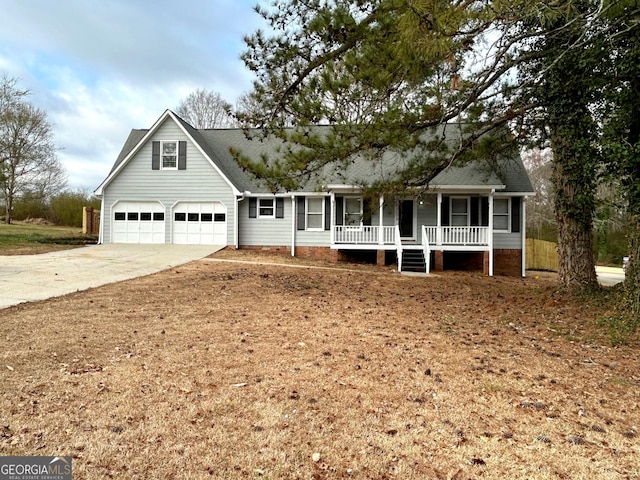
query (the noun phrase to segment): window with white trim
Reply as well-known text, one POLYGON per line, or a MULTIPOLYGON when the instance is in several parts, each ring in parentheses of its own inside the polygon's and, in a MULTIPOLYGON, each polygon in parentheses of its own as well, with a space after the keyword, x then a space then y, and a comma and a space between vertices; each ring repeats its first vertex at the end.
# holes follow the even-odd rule
POLYGON ((324 230, 324 197, 306 197, 306 230, 317 231, 324 230))
POLYGON ((469 197, 451 197, 450 202, 450 226, 469 226, 469 197))
POLYGON ((362 226, 363 210, 363 202, 361 197, 344 197, 344 226, 362 226))
POLYGON ((275 218, 275 199, 271 198, 258 198, 258 218, 275 218))
POLYGON ((494 198, 493 203, 493 227, 494 231, 503 231, 507 232, 510 231, 510 203, 509 198, 494 198))
POLYGON ((162 169, 166 169, 170 170, 178 168, 177 161, 178 151, 177 149, 178 145, 178 141, 162 141, 160 144, 161 159, 161 163, 162 169))

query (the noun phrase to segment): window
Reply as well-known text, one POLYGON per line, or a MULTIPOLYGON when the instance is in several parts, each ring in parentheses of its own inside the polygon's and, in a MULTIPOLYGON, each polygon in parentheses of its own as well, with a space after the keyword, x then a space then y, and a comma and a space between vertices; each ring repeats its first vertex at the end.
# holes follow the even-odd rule
POLYGON ((344 197, 344 226, 361 226, 362 222, 363 212, 362 208, 363 204, 361 197, 344 197))
POLYGON ((211 213, 202 213, 201 216, 201 221, 204 222, 212 222, 213 220, 213 214, 211 213))
POLYGON ((114 219, 119 221, 123 221, 126 219, 126 215, 125 212, 115 212, 114 219))
POLYGON ((275 208, 274 204, 275 202, 273 198, 262 198, 258 200, 258 218, 275 218, 275 208))
POLYGON ((215 214, 214 215, 214 222, 222 222, 226 221, 226 214, 222 213, 217 213, 215 214))
POLYGON ((161 147, 162 169, 177 169, 177 141, 161 141, 161 147))
POLYGON ((464 197, 451 197, 451 226, 469 226, 469 203, 468 198, 464 197))
POLYGON ((143 221, 151 221, 152 216, 151 212, 141 212, 140 215, 140 220, 143 221))
POLYGON ((324 230, 324 197, 306 197, 306 230, 324 230))
POLYGON ((509 198, 495 198, 493 204, 493 225, 494 231, 509 231, 510 229, 509 222, 510 218, 509 211, 509 198))
POLYGON ((156 221, 164 221, 164 213, 162 212, 154 212, 153 215, 153 220, 156 221))
POLYGON ((174 216, 175 221, 186 221, 186 213, 182 212, 176 212, 174 216))
POLYGON ((130 221, 137 221, 138 219, 138 212, 128 212, 127 215, 127 220, 130 221))
POLYGON ((188 213, 187 216, 187 220, 190 222, 198 222, 200 217, 201 216, 197 213, 188 213))

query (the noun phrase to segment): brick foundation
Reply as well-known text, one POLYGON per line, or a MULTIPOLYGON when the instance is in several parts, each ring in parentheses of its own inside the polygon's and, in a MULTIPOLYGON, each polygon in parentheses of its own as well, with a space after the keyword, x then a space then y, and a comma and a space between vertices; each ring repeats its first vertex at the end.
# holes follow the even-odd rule
MULTIPOLYGON (((332 250, 328 247, 309 247, 299 246, 295 248, 295 257, 308 258, 317 260, 330 261, 336 262, 344 260, 344 256, 340 254, 337 250, 332 250)), ((260 251, 280 254, 285 255, 291 255, 291 246, 240 246, 239 249, 244 250, 260 251)))
POLYGON ((494 274, 513 276, 521 277, 522 273, 522 251, 515 249, 496 249, 494 252, 494 274))
MULTIPOLYGON (((455 252, 445 251, 443 254, 443 266, 445 270, 477 271, 484 271, 483 265, 484 257, 483 252, 455 252)), ((486 272, 488 275, 488 267, 486 272)))
POLYGON ((489 269, 490 252, 486 251, 484 253, 483 251, 482 267, 483 273, 488 276, 490 272, 489 269))
MULTIPOLYGON (((446 252, 435 250, 433 256, 432 271, 454 270, 461 270, 480 271, 487 275, 489 274, 489 252, 446 252)), ((495 249, 494 254, 494 275, 522 276, 521 250, 509 249, 495 249)), ((350 256, 348 251, 333 250, 328 247, 308 247, 298 246, 295 250, 295 256, 339 263, 337 262, 359 261, 350 256)), ((240 249, 270 252, 286 255, 291 255, 291 246, 241 246, 240 249)), ((377 250, 375 254, 371 251, 373 261, 380 265, 386 265, 387 252, 383 250, 377 250)))
POLYGON ((435 271, 443 271, 444 269, 444 252, 437 249, 434 253, 434 261, 432 270, 435 271))
MULTIPOLYGON (((490 254, 488 251, 480 252, 451 252, 435 251, 434 260, 433 271, 453 270, 474 271, 480 271, 487 275, 489 274, 489 262, 490 254)), ((521 276, 521 250, 503 249, 496 249, 494 252, 494 275, 521 276)))
MULTIPOLYGON (((246 246, 240 246, 239 249, 242 250, 260 251, 286 254, 291 255, 291 246, 260 246, 248 245, 246 246)), ((235 248, 231 246, 226 248, 235 248)))
POLYGON ((341 261, 340 253, 336 250, 332 250, 328 247, 307 247, 299 246, 295 248, 295 256, 297 257, 314 259, 315 260, 319 260, 337 262, 341 261))

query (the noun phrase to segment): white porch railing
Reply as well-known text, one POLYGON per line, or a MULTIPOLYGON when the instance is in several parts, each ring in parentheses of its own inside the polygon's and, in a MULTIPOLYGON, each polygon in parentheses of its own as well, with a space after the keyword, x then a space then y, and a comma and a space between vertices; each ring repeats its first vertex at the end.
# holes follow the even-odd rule
MULTIPOLYGON (((422 233, 431 247, 443 245, 480 246, 489 245, 489 227, 473 226, 469 227, 447 226, 442 227, 432 226, 422 226, 422 233)), ((334 226, 334 244, 363 245, 396 245, 396 232, 397 226, 334 226)))
POLYGON ((395 226, 335 226, 334 234, 334 240, 336 244, 394 244, 395 226))
POLYGON ((478 245, 489 245, 489 227, 473 226, 469 227, 455 226, 445 226, 441 227, 431 226, 424 226, 423 234, 426 233, 429 244, 434 245, 461 245, 465 246, 478 245))

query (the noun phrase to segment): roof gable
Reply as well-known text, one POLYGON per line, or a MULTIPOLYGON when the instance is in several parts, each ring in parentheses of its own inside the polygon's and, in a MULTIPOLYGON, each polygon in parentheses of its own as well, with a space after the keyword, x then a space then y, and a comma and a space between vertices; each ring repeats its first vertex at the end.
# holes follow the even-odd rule
POLYGON ((203 141, 197 130, 190 125, 170 110, 166 110, 154 124, 150 129, 135 129, 131 131, 107 178, 102 182, 94 192, 98 196, 102 195, 104 189, 119 173, 124 167, 147 142, 150 141, 155 133, 165 121, 170 120, 175 122, 183 132, 192 142, 204 157, 221 176, 224 180, 232 189, 237 196, 241 191, 237 186, 229 177, 228 173, 224 169, 220 167, 219 163, 225 163, 215 161, 215 155, 213 158, 207 143, 203 141))
MULTIPOLYGON (((95 194, 100 195, 102 191, 144 144, 150 140, 154 133, 166 119, 170 119, 175 122, 234 191, 237 196, 243 192, 258 193, 271 193, 268 189, 253 179, 238 166, 230 151, 232 148, 253 159, 257 160, 266 155, 278 155, 284 143, 275 137, 251 139, 243 129, 197 129, 171 111, 167 109, 150 129, 133 129, 129 135, 108 176, 96 190, 95 194)), ((533 188, 519 156, 490 164, 482 162, 475 162, 460 166, 452 165, 440 172, 430 183, 431 188, 452 190, 493 189, 508 193, 515 193, 524 195, 533 194, 533 188)), ((299 190, 305 192, 316 191, 321 187, 326 190, 330 186, 358 186, 391 178, 407 164, 407 158, 397 152, 386 151, 380 160, 373 162, 360 155, 356 155, 345 169, 329 165, 299 190)))

